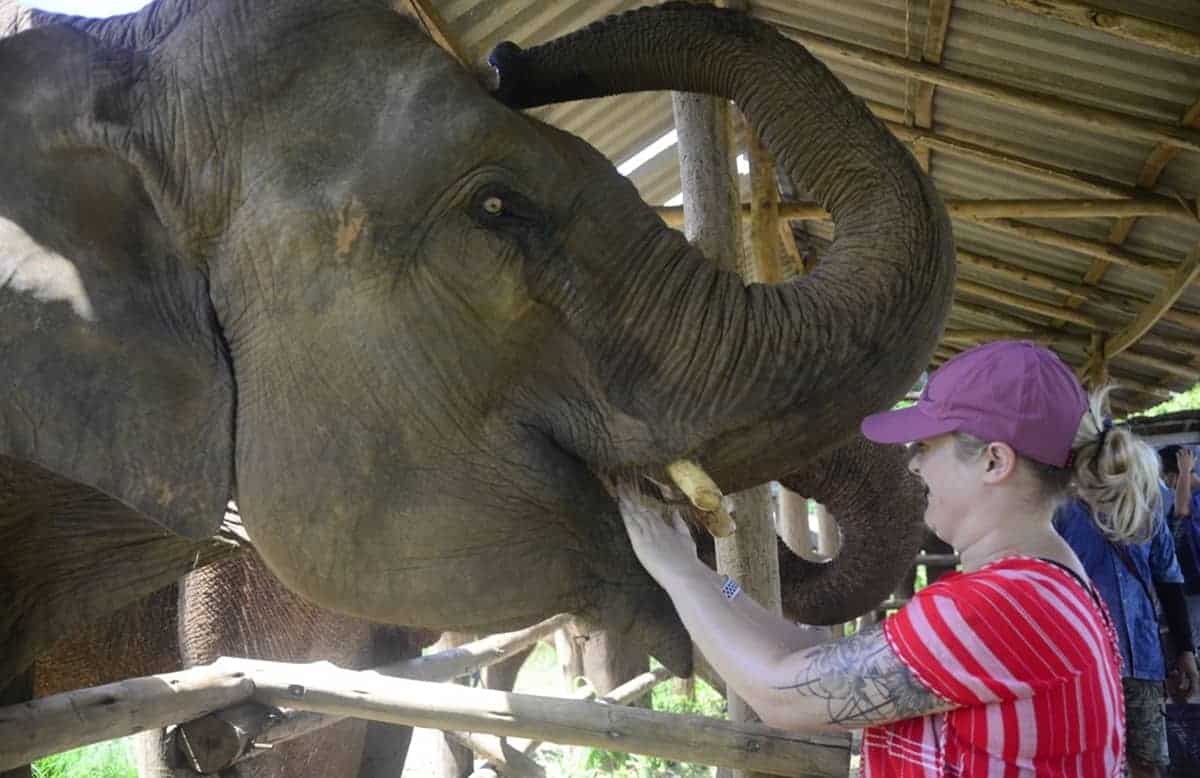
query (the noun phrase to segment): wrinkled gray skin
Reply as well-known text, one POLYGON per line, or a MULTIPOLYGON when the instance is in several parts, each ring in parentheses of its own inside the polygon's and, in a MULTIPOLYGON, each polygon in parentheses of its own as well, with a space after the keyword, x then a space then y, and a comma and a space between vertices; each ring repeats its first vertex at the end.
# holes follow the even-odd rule
MULTIPOLYGON (((762 24, 700 7, 672 7, 625 15, 538 50, 502 57, 502 95, 516 106, 618 91, 672 88, 731 96, 789 174, 834 213, 839 237, 816 272, 789 285, 746 287, 667 228, 607 160, 580 140, 504 106, 386 3, 362 0, 162 0, 140 14, 108 21, 59 20, 0 41, 0 225, 51 273, 35 274, 25 262, 0 285, 0 459, 43 469, 64 490, 56 506, 0 514, 10 531, 54 523, 82 500, 105 503, 109 522, 145 517, 199 544, 215 530, 227 498, 235 494, 254 545, 284 584, 326 608, 383 622, 486 632, 568 610, 635 637, 676 670, 687 671, 691 648, 667 599, 639 567, 599 475, 653 474, 679 456, 699 460, 727 492, 818 466, 851 436, 863 414, 888 406, 910 386, 939 336, 954 281, 950 230, 940 199, 903 147, 816 61, 762 24)), ((883 506, 841 518, 850 554, 804 573, 821 601, 810 620, 837 620, 867 609, 887 592, 911 559, 896 552, 913 532, 913 512, 896 522, 894 489, 883 489, 883 506)), ((21 671, 51 607, 74 608, 69 591, 48 604, 27 590, 37 557, 9 558, 1 581, 23 606, 7 616, 1 680, 21 671)), ((138 547, 104 559, 109 609, 163 584, 138 573, 138 547)), ((864 456, 854 455, 819 482, 858 485, 864 456)), ((903 464, 893 455, 885 484, 900 483, 903 464)))
MULTIPOLYGON (((34 697, 209 663, 222 655, 295 662, 330 661, 342 667, 368 668, 419 655, 422 646, 433 642, 435 635, 376 625, 316 608, 281 586, 251 550, 238 556, 211 564, 189 574, 183 580, 71 634, 37 659, 33 674, 34 697)), ((219 774, 226 778, 272 778, 276 776, 388 776, 400 774, 412 728, 350 720, 282 744, 219 774)), ((190 774, 173 772, 174 748, 165 759, 158 731, 141 735, 136 754, 140 778, 190 774)))

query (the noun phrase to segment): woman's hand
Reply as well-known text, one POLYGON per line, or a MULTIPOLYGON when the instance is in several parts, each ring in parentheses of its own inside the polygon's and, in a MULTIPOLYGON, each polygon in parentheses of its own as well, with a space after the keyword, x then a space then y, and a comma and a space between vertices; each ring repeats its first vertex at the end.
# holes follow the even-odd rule
POLYGON ((636 555, 649 574, 665 588, 670 589, 669 584, 696 571, 697 567, 708 569, 697 559, 695 543, 678 510, 655 500, 643 496, 630 484, 622 483, 617 486, 615 495, 628 534, 636 555))

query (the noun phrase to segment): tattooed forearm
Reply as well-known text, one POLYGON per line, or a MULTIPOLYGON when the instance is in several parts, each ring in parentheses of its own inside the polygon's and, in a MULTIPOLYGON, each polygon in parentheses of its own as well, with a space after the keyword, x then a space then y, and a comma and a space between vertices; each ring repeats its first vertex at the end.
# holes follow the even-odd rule
POLYGON ((850 727, 866 726, 922 716, 949 709, 955 706, 938 697, 920 683, 890 649, 881 631, 873 630, 809 649, 803 653, 800 668, 795 674, 794 682, 777 688, 793 691, 810 699, 824 701, 830 723, 850 727))

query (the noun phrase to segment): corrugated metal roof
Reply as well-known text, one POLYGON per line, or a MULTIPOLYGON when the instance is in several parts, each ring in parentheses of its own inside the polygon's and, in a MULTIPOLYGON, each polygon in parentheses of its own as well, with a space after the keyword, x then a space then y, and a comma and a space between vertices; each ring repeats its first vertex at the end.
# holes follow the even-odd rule
MULTIPOLYGON (((954 0, 940 66, 951 72, 1061 98, 1077 104, 1175 124, 1200 97, 1200 58, 1190 58, 1009 8, 994 0, 954 0)), ((1155 144, 938 86, 935 93, 933 132, 975 136, 1011 154, 1129 185, 1135 184, 1155 144)), ((926 0, 764 0, 751 3, 751 13, 787 33, 812 33, 899 57, 920 58, 929 6, 926 0)), ((547 2, 528 0, 429 0, 447 22, 448 32, 476 60, 502 39, 532 46, 608 15, 644 4, 635 0, 571 0, 547 2)), ((669 94, 642 94, 540 108, 536 115, 589 141, 618 164, 673 127, 669 94)), ((930 174, 945 198, 985 199, 1091 197, 1086 188, 1051 183, 1036 177, 933 151, 930 174)), ((958 247, 1075 284, 1081 283, 1094 260, 1078 252, 1004 235, 974 223, 955 221, 958 247)), ((1200 223, 1161 217, 1141 217, 1121 248, 1136 255, 1177 263, 1200 242, 1200 223)), ((903 74, 827 57, 825 62, 855 93, 894 117, 904 118, 908 80, 903 74)), ((1200 31, 1200 4, 1183 0, 1096 0, 1096 6, 1200 31)), ((679 193, 677 152, 672 146, 630 174, 646 201, 658 205, 679 193)), ((994 310, 991 316, 956 307, 949 327, 1002 328, 1016 320, 1049 327, 1051 319, 964 292, 959 298, 975 307, 994 310)), ((1194 199, 1200 184, 1200 153, 1183 150, 1167 164, 1156 189, 1194 199)), ((1101 280, 1102 289, 1147 301, 1166 283, 1162 276, 1111 265, 1101 280)), ((962 279, 1060 307, 1065 296, 1016 283, 975 267, 964 267, 962 279)), ((1107 241, 1114 219, 1026 220, 1093 241, 1107 241)), ((1120 358, 1112 366, 1115 374, 1158 386, 1186 387, 1186 379, 1120 358)), ((1130 313, 1086 302, 1078 310, 1100 321, 1107 331, 1117 331, 1130 320, 1130 313)), ((1200 290, 1192 286, 1181 297, 1175 308, 1200 312, 1200 290)), ((1197 334, 1165 320, 1153 332, 1178 339, 1197 334)), ((1064 356, 1080 364, 1087 358, 1081 346, 1056 346, 1064 356)), ((1136 350, 1188 365, 1184 356, 1140 346, 1136 350)), ((829 224, 805 225, 814 235, 829 236, 829 224)), ((1136 407, 1151 402, 1144 394, 1129 398, 1136 407)), ((1068 323, 1063 331, 1085 335, 1080 326, 1068 323)))

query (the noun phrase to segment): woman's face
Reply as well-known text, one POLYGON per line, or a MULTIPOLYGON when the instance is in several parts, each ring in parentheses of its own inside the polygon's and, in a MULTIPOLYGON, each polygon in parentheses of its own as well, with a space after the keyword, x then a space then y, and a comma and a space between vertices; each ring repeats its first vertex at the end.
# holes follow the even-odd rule
POLYGON ((955 531, 963 517, 970 511, 978 497, 979 476, 977 463, 963 461, 956 452, 954 435, 945 434, 910 444, 909 470, 923 481, 926 488, 927 506, 924 517, 925 524, 943 541, 955 545, 955 531))

